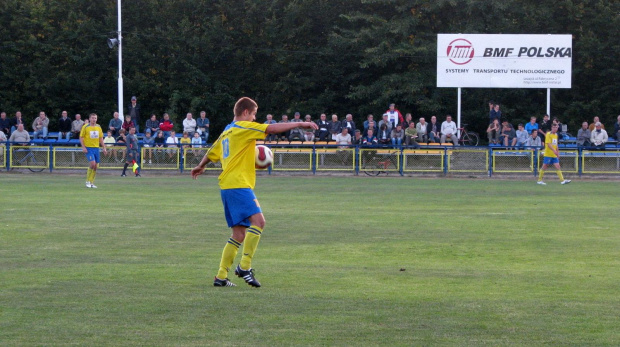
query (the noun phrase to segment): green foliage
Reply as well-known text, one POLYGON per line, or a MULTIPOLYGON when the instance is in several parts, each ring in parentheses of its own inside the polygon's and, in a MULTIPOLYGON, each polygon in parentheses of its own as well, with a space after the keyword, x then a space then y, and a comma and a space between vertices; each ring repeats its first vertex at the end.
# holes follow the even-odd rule
MULTIPOLYGON (((574 130, 581 121, 597 115, 610 126, 620 108, 620 69, 617 58, 620 47, 620 4, 616 1, 587 0, 535 1, 461 1, 383 0, 322 1, 258 0, 253 1, 141 0, 123 2, 123 68, 126 104, 131 95, 138 95, 144 114, 169 112, 178 125, 187 112, 207 111, 216 133, 230 121, 232 103, 243 94, 254 97, 260 104, 259 117, 272 112, 278 119, 280 114, 298 111, 316 116, 323 112, 354 115, 361 122, 367 113, 381 114, 391 102, 397 103, 400 110, 422 116, 454 114, 456 110, 456 90, 436 88, 436 33, 544 33, 573 35, 573 89, 552 92, 552 113, 574 130)), ((5 0, 0 3, 0 108, 11 114, 20 109, 29 121, 42 109, 57 119, 61 110, 77 113, 98 112, 104 125, 116 109, 117 50, 109 50, 105 42, 117 30, 116 3, 73 0, 5 0)), ((463 119, 479 132, 485 130, 487 118, 486 105, 489 98, 503 103, 503 113, 516 123, 545 112, 546 91, 531 89, 465 89, 463 93, 463 119)))

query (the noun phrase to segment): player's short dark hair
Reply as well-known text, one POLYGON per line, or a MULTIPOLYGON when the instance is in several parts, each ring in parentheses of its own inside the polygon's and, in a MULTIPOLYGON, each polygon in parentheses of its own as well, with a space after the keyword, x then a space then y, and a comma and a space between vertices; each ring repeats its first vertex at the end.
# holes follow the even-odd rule
POLYGON ((242 113, 246 110, 253 111, 258 108, 258 106, 256 102, 250 98, 246 97, 241 97, 236 103, 234 107, 234 113, 235 117, 241 116, 242 113))

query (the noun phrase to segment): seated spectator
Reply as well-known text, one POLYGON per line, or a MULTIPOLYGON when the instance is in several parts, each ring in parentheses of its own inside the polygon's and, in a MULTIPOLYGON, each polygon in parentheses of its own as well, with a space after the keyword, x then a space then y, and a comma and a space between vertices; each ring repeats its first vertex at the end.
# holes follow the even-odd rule
POLYGON ((456 124, 452 120, 451 116, 447 114, 446 121, 442 122, 441 129, 441 143, 445 143, 448 141, 452 141, 454 144, 454 146, 458 146, 458 134, 456 124))
POLYGON ((81 118, 81 114, 75 114, 75 119, 72 123, 71 131, 73 139, 79 139, 79 135, 83 126, 84 126, 84 122, 81 118))
POLYGON ((428 135, 427 131, 428 123, 426 123, 425 118, 423 117, 422 116, 416 126, 417 135, 418 137, 418 141, 422 143, 428 143, 428 135))
MULTIPOLYGON (((314 130, 311 128, 305 128, 304 130, 303 128, 304 136, 304 141, 309 142, 313 142, 315 138, 314 130)), ((308 122, 312 122, 311 115, 309 115, 309 114, 305 116, 305 121, 308 122)))
POLYGON ((344 129, 345 127, 348 129, 348 133, 353 135, 356 128, 356 127, 355 123, 352 118, 352 114, 347 114, 345 118, 342 122, 342 125, 341 125, 344 129))
POLYGON ((166 147, 168 148, 167 152, 170 159, 174 158, 172 157, 179 151, 174 150, 174 148, 178 148, 178 144, 179 142, 174 131, 170 131, 170 135, 166 140, 166 147))
POLYGON ((590 147, 591 143, 590 140, 591 136, 591 132, 588 127, 588 123, 583 121, 582 125, 577 134, 577 138, 576 143, 580 148, 585 147, 590 147))
POLYGON ((406 113, 405 118, 405 119, 402 123, 402 128, 405 130, 409 128, 409 124, 412 123, 414 123, 414 127, 415 126, 415 122, 413 122, 411 113, 406 113))
POLYGON ((516 136, 513 140, 512 142, 512 146, 515 147, 515 145, 518 149, 522 149, 526 144, 529 136, 528 135, 527 131, 525 131, 524 126, 523 124, 518 124, 518 129, 516 132, 516 136))
POLYGON ((131 116, 126 116, 123 122, 122 127, 125 131, 125 135, 129 133, 130 128, 135 128, 135 124, 132 120, 131 116))
POLYGON ((536 123, 537 118, 535 117, 531 117, 529 122, 525 125, 525 129, 528 133, 529 136, 533 130, 538 130, 539 126, 537 122, 536 123))
POLYGON ((377 138, 378 142, 382 145, 389 145, 391 142, 391 136, 390 138, 391 133, 389 130, 388 123, 386 122, 381 125, 377 138))
POLYGON ((618 115, 617 120, 617 121, 614 125, 614 136, 617 141, 620 141, 620 115, 618 115))
POLYGON ((381 131, 382 125, 386 125, 388 133, 392 133, 391 132, 393 128, 393 123, 388 120, 388 114, 386 113, 382 115, 382 120, 380 121, 379 122, 377 126, 378 126, 379 131, 381 131))
MULTIPOLYGON (((109 148, 113 147, 116 142, 116 140, 112 135, 112 131, 108 129, 106 136, 103 141, 105 146, 109 148)), ((109 149, 105 154, 106 158, 116 157, 113 149, 109 149)))
POLYGON ((58 122, 59 132, 58 140, 64 139, 68 141, 69 140, 71 139, 71 130, 72 122, 68 115, 67 111, 62 111, 61 113, 61 117, 58 122))
POLYGON ((119 131, 122 127, 122 120, 120 120, 118 111, 113 113, 113 118, 111 119, 109 123, 108 130, 112 131, 112 136, 114 137, 118 137, 119 135, 119 131))
POLYGON ((409 127, 405 130, 405 145, 408 146, 412 146, 416 148, 420 147, 419 146, 417 141, 418 137, 418 133, 417 128, 415 122, 412 121, 408 123, 409 127))
MULTIPOLYGON (((290 131, 285 131, 287 132, 280 133, 278 134, 279 140, 288 140, 290 133, 290 131)), ((289 120, 287 115, 285 114, 283 115, 282 115, 281 119, 282 120, 277 123, 289 123, 289 120)))
POLYGON ((398 124, 392 131, 390 135, 392 145, 395 146, 401 146, 405 135, 405 133, 403 129, 401 124, 398 124))
POLYGON ((163 114, 163 118, 160 122, 159 125, 159 129, 163 132, 163 136, 167 139, 170 135, 174 128, 174 125, 169 116, 167 112, 163 114))
POLYGON ((10 136, 11 121, 7 116, 6 112, 0 112, 0 131, 2 131, 5 135, 6 136, 10 136))
POLYGON ((13 118, 10 122, 10 131, 11 135, 15 130, 17 130, 19 124, 23 124, 23 122, 22 115, 20 111, 17 111, 15 114, 15 118, 13 118))
MULTIPOLYGON (((289 131, 288 140, 291 141, 295 141, 293 140, 299 141, 303 141, 304 139, 304 132, 302 128, 294 128, 289 131)), ((295 123, 302 122, 304 121, 300 118, 300 114, 299 112, 295 112, 294 117, 290 122, 295 123)))
POLYGON ((32 125, 33 131, 34 131, 33 138, 36 139, 40 136, 44 139, 47 139, 48 132, 49 120, 46 115, 42 110, 39 114, 39 117, 35 118, 32 125))
POLYGON ((126 146, 126 130, 122 127, 119 131, 119 135, 116 139, 116 146, 123 146, 123 148, 119 149, 118 150, 117 157, 115 154, 115 160, 118 161, 122 160, 125 156, 125 153, 124 146, 126 146))
MULTIPOLYGON (((589 125, 589 129, 591 132, 591 133, 595 130, 596 126, 596 123, 600 123, 600 120, 598 116, 596 116, 593 118, 593 122, 589 125)), ((603 124, 601 122, 601 130, 605 130, 605 128, 603 124)))
POLYGON ((538 131, 537 129, 533 129, 532 132, 528 138, 527 143, 526 141, 526 146, 531 147, 539 148, 542 147, 542 143, 541 139, 538 135, 538 131))
POLYGON ((344 149, 348 148, 349 147, 347 146, 352 144, 352 139, 350 134, 348 134, 348 128, 342 128, 341 133, 336 135, 335 142, 336 140, 336 144, 341 145, 340 149, 344 149))
MULTIPOLYGON (((273 115, 271 114, 267 114, 266 117, 266 122, 265 120, 264 124, 276 124, 277 122, 277 121, 273 119, 273 115)), ((267 134, 265 140, 267 142, 277 141, 277 135, 275 134, 267 134)))
POLYGON ((155 155, 156 162, 161 162, 164 156, 164 149, 166 146, 166 138, 164 137, 164 133, 161 129, 157 134, 154 141, 155 155))
MULTIPOLYGON (((202 148, 202 143, 203 139, 202 138, 198 132, 195 132, 194 135, 191 140, 191 147, 194 148, 202 148)), ((198 150, 192 150, 192 153, 195 157, 200 155, 200 151, 198 150)))
POLYGON ((378 130, 377 128, 377 124, 373 121, 375 120, 371 120, 370 122, 369 120, 368 128, 364 130, 363 136, 367 136, 366 135, 368 132, 368 130, 372 130, 373 132, 373 134, 377 134, 378 130))
POLYGON ((358 129, 357 128, 354 132, 355 135, 354 136, 352 140, 352 144, 357 145, 361 145, 363 142, 363 138, 360 130, 358 129))
POLYGON ((595 130, 591 132, 591 137, 590 139, 591 143, 595 149, 604 149, 605 145, 608 140, 608 135, 606 131, 603 129, 602 123, 598 122, 596 123, 595 124, 595 130))
POLYGON ((508 147, 516 136, 516 133, 513 127, 508 121, 504 120, 500 136, 500 143, 504 145, 502 146, 508 147))
POLYGON ((364 134, 367 132, 370 122, 373 121, 374 123, 374 116, 371 114, 370 113, 367 117, 367 120, 363 122, 363 126, 364 134))
POLYGON ((183 125, 183 133, 187 133, 188 134, 188 138, 191 143, 191 136, 192 138, 194 132, 196 132, 196 121, 191 113, 187 113, 185 118, 182 123, 183 125))
POLYGON ((490 144, 498 144, 499 142, 499 136, 501 131, 500 128, 499 120, 495 117, 492 122, 488 127, 486 131, 489 143, 490 144))
POLYGON ((196 130, 204 141, 206 143, 208 143, 209 134, 210 126, 210 122, 208 118, 206 116, 206 111, 201 111, 200 113, 200 117, 196 120, 197 126, 196 130))
MULTIPOLYGON (((0 147, 5 147, 5 143, 3 142, 7 142, 8 139, 7 138, 4 132, 5 131, 0 130, 0 147)), ((4 153, 2 152, 4 151, 0 151, 0 154, 4 153)))
POLYGON ((429 141, 435 143, 439 141, 440 140, 441 132, 441 127, 437 122, 436 116, 432 116, 431 119, 430 123, 428 123, 427 128, 427 133, 429 137, 429 141))
POLYGON ((31 138, 30 137, 29 133, 25 130, 24 129, 24 124, 23 123, 19 124, 18 123, 16 130, 12 132, 9 138, 9 142, 13 142, 15 144, 23 146, 28 146, 30 143, 31 138))
POLYGON ((364 146, 374 146, 378 145, 378 141, 376 137, 375 138, 373 129, 369 128, 367 133, 366 136, 363 137, 362 144, 364 146))
MULTIPOLYGON (((145 157, 148 157, 148 163, 152 165, 153 151, 152 149, 155 145, 155 137, 151 137, 151 132, 149 127, 148 126, 146 131, 145 136, 143 140, 143 148, 146 148, 145 153, 145 157)), ((145 160, 146 162, 146 158, 144 158, 145 160)))
POLYGON ((332 118, 330 125, 330 131, 332 138, 332 140, 335 140, 337 135, 341 133, 342 128, 341 123, 338 119, 338 115, 334 114, 333 113, 332 118))
POLYGON ((152 114, 150 118, 146 121, 145 128, 145 132, 146 134, 147 130, 153 135, 157 134, 159 130, 159 123, 160 123, 157 119, 155 114, 152 114))
POLYGON ((181 146, 182 150, 181 153, 183 157, 185 157, 187 149, 191 148, 191 139, 188 132, 184 131, 181 138, 179 142, 181 146))
POLYGON ((325 115, 324 113, 320 115, 320 119, 316 122, 318 127, 318 128, 315 133, 315 135, 318 139, 318 141, 327 141, 331 139, 330 128, 330 124, 326 119, 326 113, 325 115))

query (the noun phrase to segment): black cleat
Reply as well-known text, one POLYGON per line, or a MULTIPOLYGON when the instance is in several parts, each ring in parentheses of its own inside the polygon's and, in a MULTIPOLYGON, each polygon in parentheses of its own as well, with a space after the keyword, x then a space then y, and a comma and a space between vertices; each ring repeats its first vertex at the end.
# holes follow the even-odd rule
POLYGON ((252 269, 246 270, 242 270, 239 265, 238 265, 235 270, 235 275, 239 276, 237 277, 243 278, 245 282, 251 286, 256 287, 261 287, 260 281, 259 283, 254 276, 254 270, 252 269))
POLYGON ((229 279, 224 279, 222 280, 215 277, 213 285, 216 287, 235 287, 236 285, 228 280, 229 279))

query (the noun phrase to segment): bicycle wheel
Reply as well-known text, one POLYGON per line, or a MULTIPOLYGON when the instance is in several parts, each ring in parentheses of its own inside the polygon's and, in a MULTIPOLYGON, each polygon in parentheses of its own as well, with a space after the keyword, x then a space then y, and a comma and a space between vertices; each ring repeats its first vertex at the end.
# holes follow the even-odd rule
POLYGON ((36 155, 35 157, 34 153, 30 152, 26 157, 26 164, 28 165, 28 169, 32 172, 41 172, 46 169, 45 168, 37 167, 38 166, 42 166, 45 164, 42 162, 40 162, 36 160, 36 155))
POLYGON ((463 138, 463 145, 466 146, 477 146, 479 142, 479 135, 474 132, 467 132, 463 138))
POLYGON ((379 164, 374 163, 372 164, 364 165, 362 169, 366 175, 371 176, 378 176, 382 171, 383 173, 382 168, 379 164))

